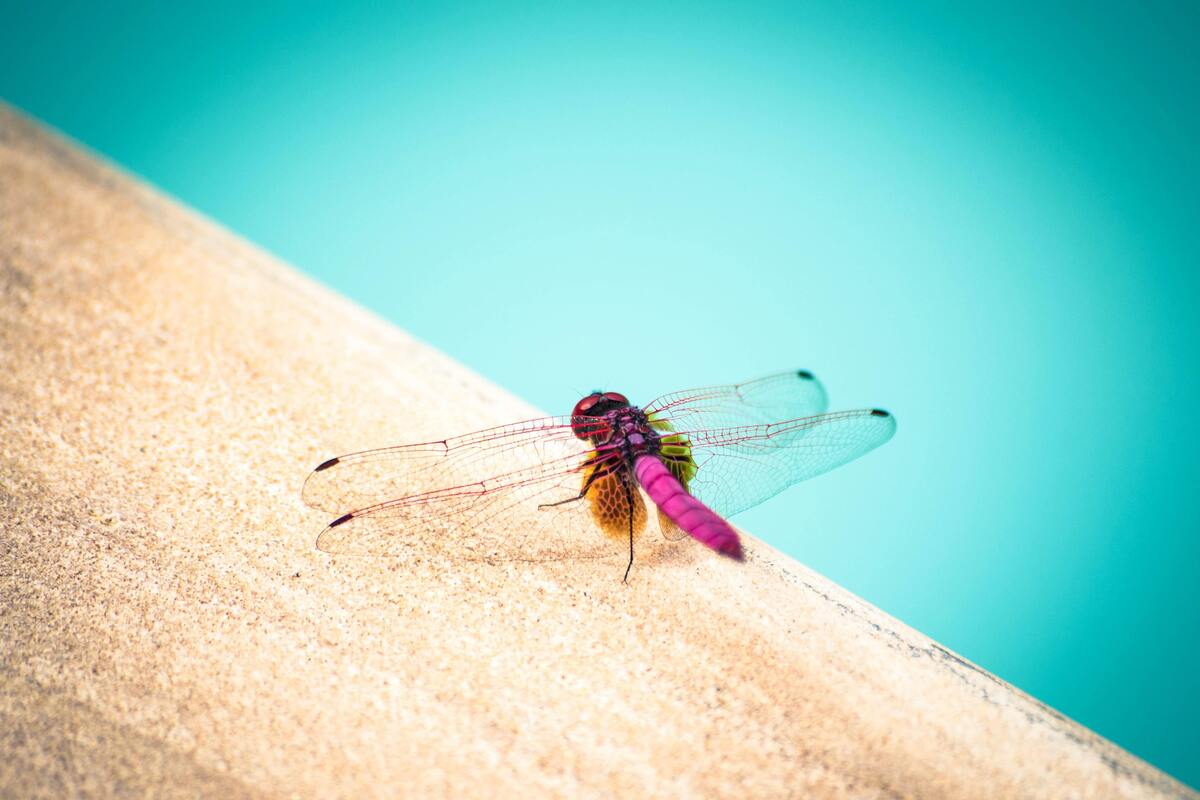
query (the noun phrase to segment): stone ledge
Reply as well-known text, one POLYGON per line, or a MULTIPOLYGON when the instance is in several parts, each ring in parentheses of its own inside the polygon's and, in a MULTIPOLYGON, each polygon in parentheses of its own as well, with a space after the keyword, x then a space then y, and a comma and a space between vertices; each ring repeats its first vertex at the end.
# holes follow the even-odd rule
POLYGON ((638 569, 624 586, 619 563, 499 566, 330 559, 312 546, 325 517, 301 506, 297 494, 308 469, 332 453, 459 432, 538 413, 440 354, 0 105, 0 598, 0 796, 194 795, 413 796, 1196 797, 1186 787, 752 538, 745 565, 693 550, 638 569))

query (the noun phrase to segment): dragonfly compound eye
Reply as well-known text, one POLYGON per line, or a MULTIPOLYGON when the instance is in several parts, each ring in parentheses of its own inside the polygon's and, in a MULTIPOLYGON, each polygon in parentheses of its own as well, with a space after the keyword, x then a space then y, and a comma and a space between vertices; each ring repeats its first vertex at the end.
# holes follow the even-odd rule
POLYGON ((572 429, 576 437, 582 440, 587 440, 596 435, 599 421, 591 415, 599 410, 595 407, 604 399, 604 395, 597 392, 583 398, 576 404, 572 412, 572 429))
POLYGON ((578 416, 589 415, 598 402, 602 399, 603 395, 596 393, 579 400, 572 412, 572 416, 578 416))

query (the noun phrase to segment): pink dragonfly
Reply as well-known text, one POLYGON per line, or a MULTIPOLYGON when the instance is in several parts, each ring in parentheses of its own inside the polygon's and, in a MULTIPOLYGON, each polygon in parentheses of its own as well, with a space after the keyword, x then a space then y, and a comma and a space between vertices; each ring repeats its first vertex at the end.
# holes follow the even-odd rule
POLYGON ((613 541, 628 542, 627 578, 633 562, 634 542, 647 526, 646 495, 657 508, 658 526, 668 541, 691 537, 724 556, 742 559, 740 537, 725 518, 758 504, 794 484, 842 465, 886 442, 895 432, 895 420, 887 411, 867 409, 826 413, 826 393, 811 372, 799 369, 740 384, 709 387, 667 394, 640 408, 619 393, 596 391, 580 400, 570 415, 534 419, 441 440, 358 452, 324 461, 307 479, 301 496, 309 506, 340 514, 318 535, 317 548, 331 553, 396 556, 422 553, 477 560, 548 560, 610 556, 619 551, 613 541))

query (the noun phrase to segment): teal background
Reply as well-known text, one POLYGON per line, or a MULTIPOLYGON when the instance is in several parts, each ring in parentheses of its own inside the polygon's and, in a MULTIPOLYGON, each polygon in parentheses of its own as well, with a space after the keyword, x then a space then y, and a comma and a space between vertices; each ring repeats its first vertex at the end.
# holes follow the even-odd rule
POLYGON ((900 432, 885 448, 738 517, 740 524, 898 617, 1192 785, 1200 785, 1200 553, 1197 299, 1200 295, 1197 17, 1188 7, 885 5, 412 5, 384 12, 369 4, 293 7, 214 2, 194 7, 128 3, 6 7, 0 21, 0 96, 80 140, 545 409, 564 413, 581 393, 601 385, 642 401, 669 390, 807 366, 824 379, 835 408, 880 405, 896 413, 900 432))

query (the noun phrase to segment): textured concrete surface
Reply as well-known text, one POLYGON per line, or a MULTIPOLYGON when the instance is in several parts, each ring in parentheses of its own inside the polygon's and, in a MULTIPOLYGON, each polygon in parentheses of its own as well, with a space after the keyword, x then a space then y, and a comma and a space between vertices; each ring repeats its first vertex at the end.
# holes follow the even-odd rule
POLYGON ((1180 784, 748 536, 745 565, 685 547, 646 556, 624 586, 621 561, 493 565, 425 560, 333 559, 312 546, 328 516, 303 507, 297 495, 308 470, 325 457, 365 447, 436 437, 537 413, 433 350, 0 106, 0 792, 4 797, 86 795, 944 797, 1196 797, 1180 784))

